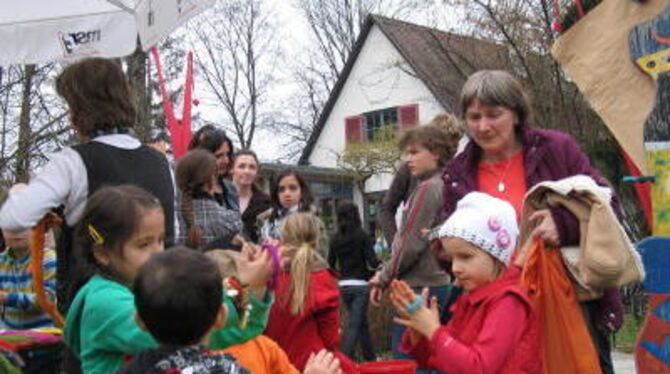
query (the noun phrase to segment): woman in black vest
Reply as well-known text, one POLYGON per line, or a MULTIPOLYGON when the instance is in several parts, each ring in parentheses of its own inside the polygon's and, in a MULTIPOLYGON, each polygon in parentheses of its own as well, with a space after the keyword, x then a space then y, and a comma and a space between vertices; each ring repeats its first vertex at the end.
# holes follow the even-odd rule
POLYGON ((58 302, 61 310, 65 310, 71 297, 66 293, 72 273, 73 257, 71 249, 71 230, 79 221, 89 196, 104 185, 134 184, 148 191, 158 198, 165 213, 166 246, 172 244, 175 234, 174 218, 175 190, 168 162, 164 155, 140 142, 131 133, 136 117, 136 110, 131 92, 121 67, 116 61, 99 58, 89 58, 70 65, 56 78, 56 91, 67 103, 73 128, 80 139, 80 144, 65 148, 54 154, 44 168, 29 184, 24 191, 10 195, 0 212, 0 228, 17 231, 33 227, 51 210, 62 206, 65 224, 57 244, 57 261, 58 302))

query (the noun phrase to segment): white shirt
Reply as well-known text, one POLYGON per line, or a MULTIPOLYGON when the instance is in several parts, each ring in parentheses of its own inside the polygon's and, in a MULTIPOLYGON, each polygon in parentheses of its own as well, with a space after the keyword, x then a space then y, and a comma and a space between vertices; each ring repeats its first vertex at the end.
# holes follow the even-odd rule
MULTIPOLYGON (((34 227, 48 211, 63 204, 65 208, 64 213, 66 222, 70 226, 74 226, 82 216, 88 197, 88 183, 86 167, 79 153, 70 147, 67 147, 53 155, 42 171, 32 180, 24 190, 10 195, 0 211, 0 227, 12 231, 19 231, 34 227)), ((96 137, 92 140, 122 149, 138 149, 141 145, 139 140, 128 134, 113 134, 96 137)), ((175 208, 175 239, 178 234, 178 225, 175 208)), ((171 175, 174 188, 174 177, 171 170, 171 175)))

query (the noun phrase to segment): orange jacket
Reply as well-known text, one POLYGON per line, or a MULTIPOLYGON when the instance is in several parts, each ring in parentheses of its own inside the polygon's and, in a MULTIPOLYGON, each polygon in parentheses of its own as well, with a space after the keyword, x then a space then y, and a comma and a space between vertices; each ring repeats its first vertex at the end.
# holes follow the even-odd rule
POLYGON ((255 374, 298 374, 300 373, 290 362, 285 352, 279 346, 276 342, 264 335, 259 336, 242 344, 229 347, 222 351, 233 356, 237 359, 239 364, 255 374))

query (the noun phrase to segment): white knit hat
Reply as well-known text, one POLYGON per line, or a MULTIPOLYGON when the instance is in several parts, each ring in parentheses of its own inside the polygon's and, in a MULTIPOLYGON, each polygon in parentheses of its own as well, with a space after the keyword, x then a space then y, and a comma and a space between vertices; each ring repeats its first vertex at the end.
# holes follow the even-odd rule
POLYGON ((459 238, 479 247, 507 265, 515 249, 519 231, 514 208, 508 202, 481 192, 470 192, 457 203, 456 209, 440 228, 438 232, 438 238, 448 237, 459 238))

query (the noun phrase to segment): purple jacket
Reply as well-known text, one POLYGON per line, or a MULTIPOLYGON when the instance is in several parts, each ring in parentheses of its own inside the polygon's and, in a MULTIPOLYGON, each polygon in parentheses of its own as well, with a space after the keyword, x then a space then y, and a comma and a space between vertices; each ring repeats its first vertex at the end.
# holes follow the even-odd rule
MULTIPOLYGON (((528 189, 541 182, 557 180, 580 174, 591 176, 599 185, 610 186, 609 182, 601 176, 599 172, 591 166, 589 160, 578 144, 569 134, 560 131, 541 129, 528 126, 522 132, 522 141, 526 184, 528 189)), ((455 209, 457 202, 468 193, 477 190, 477 166, 481 156, 481 148, 471 141, 461 153, 447 163, 443 171, 444 189, 444 195, 443 218, 447 218, 455 209)), ((575 245, 579 243, 579 223, 574 215, 563 207, 551 209, 559 235, 561 245, 575 245)), ((620 216, 619 206, 617 197, 613 194, 612 205, 615 212, 620 216)))
MULTIPOLYGON (((588 158, 574 139, 568 134, 560 131, 541 129, 528 126, 522 130, 522 143, 524 155, 524 164, 526 183, 528 189, 541 182, 561 179, 580 174, 591 176, 600 185, 611 187, 608 181, 595 169, 591 166, 588 158)), ((447 163, 443 171, 444 189, 442 218, 446 218, 453 213, 459 200, 468 193, 477 190, 477 166, 481 156, 482 149, 471 141, 461 153, 447 163)), ((616 331, 623 323, 623 303, 617 288, 606 289, 604 297, 596 308, 595 322, 602 331, 616 331)), ((550 209, 559 234, 561 245, 579 245, 579 222, 573 214, 563 207, 550 209)), ((613 209, 620 219, 622 218, 617 196, 613 193, 611 204, 613 209)))

